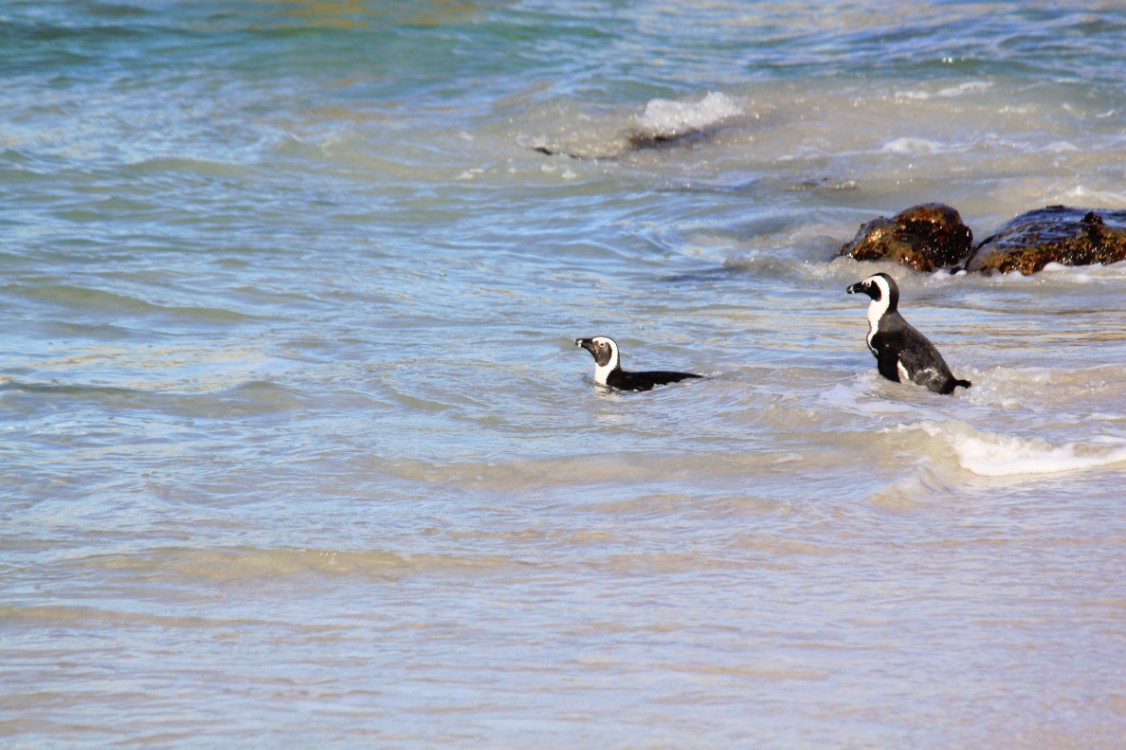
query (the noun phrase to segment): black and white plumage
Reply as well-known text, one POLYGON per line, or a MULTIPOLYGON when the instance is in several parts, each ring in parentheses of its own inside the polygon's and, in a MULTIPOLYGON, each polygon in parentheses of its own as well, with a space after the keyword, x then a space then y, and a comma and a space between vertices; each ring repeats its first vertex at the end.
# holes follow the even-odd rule
POLYGON ((937 393, 950 394, 959 386, 970 388, 970 381, 956 378, 934 345, 898 313, 899 290, 893 278, 885 273, 877 273, 848 287, 847 293, 863 293, 871 298, 868 309, 869 332, 866 339, 868 347, 877 360, 878 371, 887 379, 897 382, 905 382, 924 386, 937 393))
POLYGON ((575 345, 590 351, 596 363, 594 379, 600 385, 627 391, 647 391, 658 385, 676 382, 686 379, 703 377, 692 373, 669 371, 626 372, 621 369, 619 348, 615 341, 607 337, 598 336, 587 338, 579 338, 574 340, 575 345))

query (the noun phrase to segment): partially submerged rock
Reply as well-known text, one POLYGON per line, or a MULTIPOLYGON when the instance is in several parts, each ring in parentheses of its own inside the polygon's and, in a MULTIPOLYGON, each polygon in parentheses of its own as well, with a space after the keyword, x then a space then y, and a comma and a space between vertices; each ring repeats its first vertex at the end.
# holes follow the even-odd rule
POLYGON ((542 144, 530 146, 530 150, 549 156, 563 155, 575 159, 603 160, 612 161, 635 152, 673 147, 697 140, 704 140, 712 136, 717 129, 691 130, 669 134, 653 133, 640 130, 626 131, 604 141, 596 143, 593 147, 581 145, 556 145, 542 144))
POLYGON ((1000 231, 983 241, 965 266, 968 271, 1005 273, 1014 270, 1026 275, 1038 272, 1051 262, 1071 266, 1114 263, 1126 259, 1126 211, 1098 211, 1062 206, 1050 206, 1022 214, 1009 221, 1000 231))
POLYGON ((847 255, 857 260, 890 260, 922 272, 930 272, 962 263, 972 250, 972 232, 962 221, 958 211, 940 202, 912 207, 891 218, 879 217, 862 226, 853 240, 842 247, 839 255, 847 255))
POLYGON ((632 117, 628 128, 584 135, 574 134, 563 144, 540 143, 529 146, 533 151, 551 156, 560 154, 578 159, 618 159, 632 152, 673 147, 697 140, 706 140, 741 116, 744 111, 735 101, 721 93, 710 92, 700 102, 683 102, 655 99, 648 102, 643 114, 632 117))
POLYGON ((881 217, 862 226, 853 240, 842 247, 839 254, 866 261, 889 260, 925 273, 945 268, 989 273, 1017 271, 1026 275, 1038 272, 1051 263, 1072 266, 1115 263, 1126 259, 1126 211, 1094 210, 1053 205, 1019 215, 974 248, 971 230, 963 224, 957 211, 945 204, 933 203, 912 207, 891 218, 881 217))

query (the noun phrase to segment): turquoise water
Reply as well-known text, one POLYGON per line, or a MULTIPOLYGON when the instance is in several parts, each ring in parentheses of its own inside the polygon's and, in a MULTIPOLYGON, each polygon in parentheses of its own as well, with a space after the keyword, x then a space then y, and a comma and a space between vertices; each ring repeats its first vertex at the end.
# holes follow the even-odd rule
POLYGON ((0 3, 0 497, 0 739, 5 747, 428 747, 1116 747, 1126 733, 1126 535, 1121 490, 1126 473, 1126 267, 1050 269, 1036 278, 927 275, 833 258, 862 222, 929 200, 953 204, 981 240, 1018 212, 1055 204, 1126 210, 1126 10, 1113 3, 822 3, 343 3, 283 2, 0 3), (843 289, 875 269, 900 279, 903 312, 975 386, 949 398, 879 380, 865 345, 865 303, 843 289), (615 336, 628 369, 691 369, 709 378, 641 394, 599 393, 575 336, 615 336))

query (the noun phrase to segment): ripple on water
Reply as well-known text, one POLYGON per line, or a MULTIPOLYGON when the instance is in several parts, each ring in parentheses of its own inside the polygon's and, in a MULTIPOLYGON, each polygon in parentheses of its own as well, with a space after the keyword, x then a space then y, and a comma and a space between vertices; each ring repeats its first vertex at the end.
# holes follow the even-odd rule
POLYGON ((1123 13, 1112 4, 840 2, 810 14, 808 3, 555 3, 243 3, 231 14, 204 3, 6 3, 0 71, 6 118, 0 138, 0 302, 1 556, 0 735, 15 745, 436 746, 1119 747, 1124 565, 1121 479, 1126 466, 1123 293, 1126 266, 1047 269, 1036 277, 920 274, 833 257, 863 222, 929 200, 949 201, 981 239, 1020 211, 1059 202, 1122 209, 1123 13), (906 315, 975 386, 948 398, 880 379, 864 345, 865 311, 843 288, 874 269, 898 276, 906 315), (616 336, 631 367, 700 370, 708 379, 644 394, 607 394, 592 386, 590 358, 569 341, 592 333, 616 336))

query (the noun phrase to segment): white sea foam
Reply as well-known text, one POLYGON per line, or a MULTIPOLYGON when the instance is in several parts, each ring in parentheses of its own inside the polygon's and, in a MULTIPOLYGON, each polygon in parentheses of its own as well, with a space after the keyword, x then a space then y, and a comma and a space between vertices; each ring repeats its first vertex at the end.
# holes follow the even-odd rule
POLYGON ((880 152, 908 155, 925 154, 937 152, 941 148, 941 144, 936 141, 922 138, 912 137, 901 137, 885 143, 880 152))
POLYGON ((1063 273, 1068 274, 1068 280, 1075 283, 1084 284, 1092 283, 1094 279, 1092 275, 1081 270, 1077 271, 1075 267, 1069 266, 1056 262, 1049 262, 1041 269, 1041 273, 1050 273, 1054 274, 1063 273))
POLYGON ((1056 446, 1044 439, 1031 439, 974 430, 966 425, 945 423, 927 423, 919 426, 928 434, 945 439, 961 467, 979 476, 996 477, 1015 477, 1080 471, 1126 463, 1126 441, 1117 438, 1101 436, 1083 443, 1071 442, 1056 446))
POLYGON ((1105 208, 1126 208, 1126 192, 1120 192, 1105 190, 1098 190, 1079 185, 1063 193, 1063 203, 1096 204, 1105 208))
POLYGON ((671 137, 702 130, 743 113, 742 108, 731 98, 719 92, 710 92, 699 102, 680 102, 661 99, 654 99, 648 103, 644 112, 638 119, 639 125, 647 132, 655 136, 671 137))
POLYGON ((1042 440, 1026 440, 1018 438, 1001 436, 979 437, 966 435, 952 437, 951 443, 962 466, 975 474, 986 476, 1015 476, 1031 474, 1047 474, 1082 470, 1126 462, 1126 446, 1118 446, 1114 448, 1094 447, 1071 443, 1059 446, 1053 446, 1042 440))
POLYGON ((917 90, 915 91, 904 91, 896 92, 895 97, 898 99, 902 99, 918 101, 925 101, 930 99, 931 95, 928 91, 917 90))
POLYGON ((993 83, 986 81, 967 81, 954 86, 948 87, 940 90, 936 95, 944 98, 951 98, 973 93, 979 93, 992 88, 993 83))
POLYGON ((1055 141, 1047 145, 1044 149, 1046 152, 1060 154, 1058 153, 1076 152, 1080 150, 1077 146, 1069 141, 1059 140, 1061 141, 1055 141))

